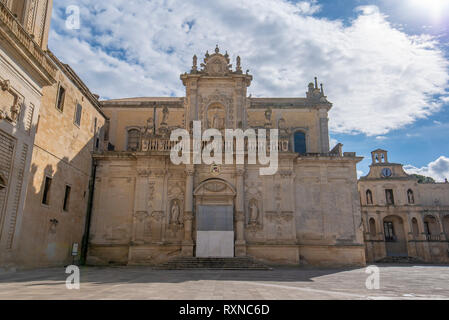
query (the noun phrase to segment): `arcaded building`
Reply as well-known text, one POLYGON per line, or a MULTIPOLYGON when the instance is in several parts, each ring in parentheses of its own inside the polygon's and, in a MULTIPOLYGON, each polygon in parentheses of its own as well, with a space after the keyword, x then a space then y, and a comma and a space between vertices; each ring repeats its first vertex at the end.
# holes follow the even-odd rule
POLYGON ((378 149, 372 152, 372 163, 369 174, 359 180, 359 188, 361 200, 367 260, 371 262, 380 261, 388 257, 387 261, 401 260, 401 258, 414 258, 422 261, 436 263, 449 263, 449 183, 419 183, 417 178, 406 173, 402 164, 389 162, 387 151, 378 149))
POLYGON ((96 174, 88 256, 88 263, 102 265, 114 263, 152 265, 177 257, 237 257, 248 256, 269 263, 283 264, 336 265, 365 265, 365 254, 359 197, 357 190, 356 164, 362 159, 353 153, 342 153, 341 145, 329 151, 328 113, 332 106, 317 82, 310 83, 305 98, 249 98, 246 92, 254 77, 242 71, 240 56, 233 68, 228 53, 222 54, 217 46, 213 54, 206 53, 203 64, 199 65, 195 55, 191 70, 180 77, 187 91, 184 98, 135 98, 104 101, 101 108, 109 120, 105 135, 107 150, 95 152, 96 174), (225 129, 279 129, 279 167, 274 175, 260 175, 261 164, 173 164, 169 156, 174 144, 169 135, 175 129, 191 130, 194 121, 200 121, 203 129, 214 128, 221 132, 225 129))

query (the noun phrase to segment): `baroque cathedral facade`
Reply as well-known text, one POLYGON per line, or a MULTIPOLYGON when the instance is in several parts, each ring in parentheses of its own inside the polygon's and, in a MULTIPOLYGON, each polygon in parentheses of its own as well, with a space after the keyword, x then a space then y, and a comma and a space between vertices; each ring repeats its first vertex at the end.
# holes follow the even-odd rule
POLYGON ((249 98, 246 91, 254 78, 242 69, 239 56, 233 69, 227 53, 221 53, 218 46, 212 54, 207 53, 200 67, 195 56, 191 70, 180 77, 186 89, 186 96, 181 98, 139 98, 102 101, 102 109, 108 119, 107 138, 108 151, 94 153, 97 166, 88 262, 92 264, 106 264, 110 262, 133 264, 157 264, 176 256, 219 257, 250 256, 263 261, 282 264, 364 265, 365 257, 356 172, 356 165, 361 159, 353 153, 342 153, 340 147, 329 151, 328 113, 332 106, 317 83, 310 83, 305 98, 249 98), (279 129, 278 149, 279 165, 276 175, 260 176, 260 164, 190 164, 174 165, 169 158, 173 145, 169 133, 176 129, 191 129, 193 121, 200 121, 202 128, 226 129, 279 129))
POLYGON ((158 265, 178 257, 250 257, 269 264, 332 266, 346 265, 359 266, 388 257, 416 257, 428 262, 449 262, 449 184, 421 185, 403 171, 401 165, 388 162, 386 151, 374 151, 370 175, 357 181, 356 165, 363 159, 352 152, 343 152, 341 143, 331 149, 329 145, 328 113, 332 107, 317 80, 309 84, 304 98, 253 98, 246 93, 253 80, 248 71, 243 71, 240 56, 232 65, 228 52, 207 52, 201 64, 194 55, 192 67, 179 78, 185 87, 185 96, 177 98, 131 98, 100 101, 69 66, 60 61, 47 47, 53 0, 0 0, 0 268, 22 268, 66 265, 79 260, 90 265, 158 265), (173 164, 170 154, 176 142, 171 140, 171 133, 179 128, 191 133, 195 123, 221 133, 226 129, 257 130, 278 130, 278 140, 268 145, 267 153, 277 151, 278 169, 273 175, 260 175, 264 164, 247 161, 252 150, 248 144, 232 157, 244 156, 244 163, 173 164))

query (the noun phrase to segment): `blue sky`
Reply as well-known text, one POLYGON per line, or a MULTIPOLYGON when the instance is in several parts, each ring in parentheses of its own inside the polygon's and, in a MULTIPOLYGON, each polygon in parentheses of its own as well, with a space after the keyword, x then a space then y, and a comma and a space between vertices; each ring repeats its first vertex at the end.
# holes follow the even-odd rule
POLYGON ((55 0, 49 47, 63 61, 71 65, 92 90, 104 99, 139 96, 185 96, 178 75, 189 70, 193 53, 201 59, 206 50, 213 50, 217 43, 230 54, 232 60, 241 55, 243 68, 250 69, 255 79, 249 91, 253 96, 292 97, 304 97, 308 83, 316 76, 324 83, 328 99, 335 104, 330 116, 330 122, 332 143, 340 142, 344 144, 344 151, 355 151, 366 159, 358 166, 359 174, 368 174, 371 150, 381 148, 390 150, 390 161, 406 164, 409 171, 429 175, 440 181, 449 176, 449 0, 305 0, 298 1, 276 0, 225 0, 203 1, 168 0, 112 0, 99 2, 92 0, 55 0), (71 4, 80 7, 81 27, 75 30, 66 28, 67 9, 71 4))

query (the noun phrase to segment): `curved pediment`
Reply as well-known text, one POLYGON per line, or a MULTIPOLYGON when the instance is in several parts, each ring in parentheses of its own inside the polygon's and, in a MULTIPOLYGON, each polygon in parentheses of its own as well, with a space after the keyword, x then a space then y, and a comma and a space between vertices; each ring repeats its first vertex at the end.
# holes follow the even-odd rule
POLYGON ((201 72, 207 75, 212 76, 224 76, 232 72, 232 66, 230 63, 229 55, 227 53, 224 55, 219 52, 218 45, 214 54, 210 55, 207 52, 204 61, 201 65, 202 69, 201 72))
POLYGON ((203 182, 195 189, 194 194, 196 196, 218 196, 216 195, 225 196, 235 196, 236 192, 233 186, 229 183, 223 180, 219 179, 210 179, 203 182))

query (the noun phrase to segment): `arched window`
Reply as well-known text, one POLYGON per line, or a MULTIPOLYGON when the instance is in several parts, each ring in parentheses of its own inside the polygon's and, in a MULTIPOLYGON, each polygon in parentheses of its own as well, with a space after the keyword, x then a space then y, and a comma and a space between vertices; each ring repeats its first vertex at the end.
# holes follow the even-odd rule
POLYGON ((371 236, 376 236, 376 225, 374 217, 373 219, 372 217, 369 221, 369 231, 371 236))
POLYGON ((368 205, 372 205, 373 203, 373 198, 371 190, 367 190, 366 193, 366 202, 368 205))
POLYGON ((412 190, 410 188, 407 192, 408 203, 410 204, 414 204, 415 203, 414 194, 412 190))
POLYGON ((296 131, 294 135, 294 152, 301 154, 305 154, 307 153, 306 140, 306 134, 300 131, 296 131))
POLYGON ((419 232, 418 223, 416 218, 412 218, 412 232, 415 237, 419 236, 419 232))
POLYGON ((130 151, 138 151, 140 147, 140 131, 136 129, 132 129, 128 131, 128 141, 127 150, 130 151))

